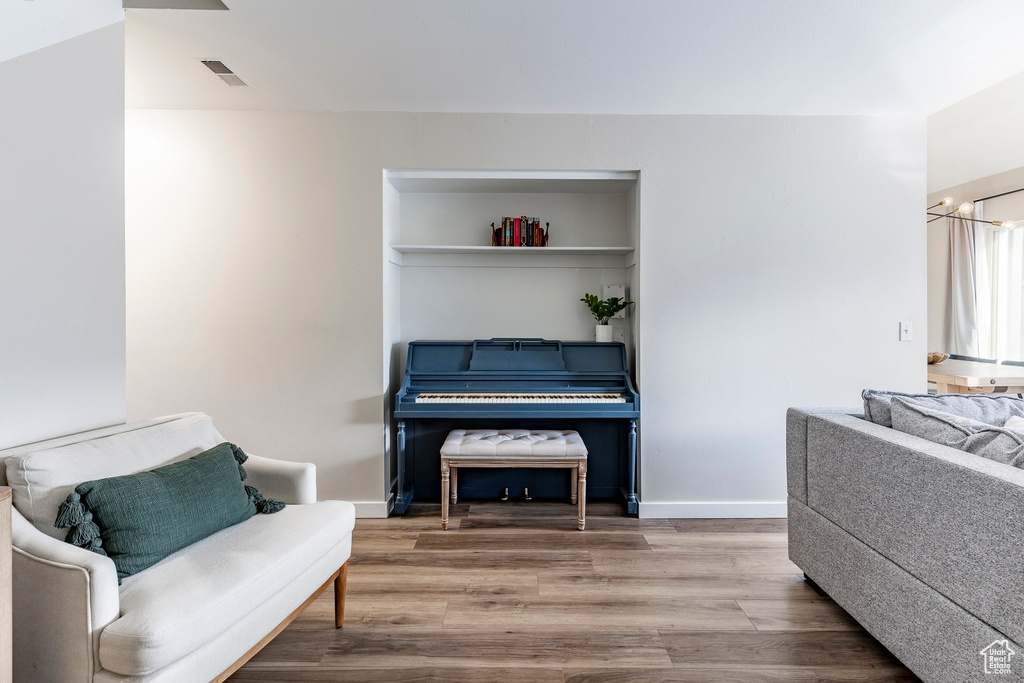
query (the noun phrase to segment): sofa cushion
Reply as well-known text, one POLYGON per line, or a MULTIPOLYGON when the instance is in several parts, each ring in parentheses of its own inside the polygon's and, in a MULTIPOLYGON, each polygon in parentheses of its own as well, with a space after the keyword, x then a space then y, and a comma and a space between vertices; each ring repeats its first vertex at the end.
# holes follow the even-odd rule
POLYGON ((13 504, 38 530, 62 541, 67 532, 52 526, 59 506, 77 485, 87 480, 130 474, 194 456, 223 441, 209 417, 201 413, 191 413, 173 421, 95 439, 13 455, 5 460, 7 477, 12 490, 13 504))
POLYGON ((54 526, 70 527, 67 542, 108 556, 114 561, 119 580, 146 569, 169 555, 229 526, 242 522, 256 514, 257 508, 243 481, 245 453, 232 444, 225 442, 188 459, 139 473, 81 483, 62 505, 54 526))
POLYGON ((1004 423, 1003 428, 1013 430, 1024 433, 1024 417, 1013 416, 1004 423))
POLYGON ((893 429, 920 437, 930 441, 1020 468, 1024 466, 1024 432, 1017 431, 917 405, 897 397, 891 401, 891 410, 893 429))
POLYGON ((931 395, 927 394, 910 394, 873 390, 863 390, 862 395, 865 417, 872 422, 887 427, 892 427, 891 409, 890 405, 893 398, 900 398, 907 403, 959 415, 992 425, 1001 425, 1012 416, 1024 416, 1024 400, 1014 397, 1002 396, 996 397, 984 395, 944 394, 931 395))
MULTIPOLYGON (((140 676, 157 670, 187 655, 217 637, 281 591, 289 590, 289 583, 313 563, 343 545, 350 545, 355 516, 353 504, 345 502, 325 501, 310 505, 291 505, 275 515, 259 515, 221 531, 170 556, 142 572, 125 579, 120 591, 121 617, 106 627, 100 637, 100 662, 103 668, 125 676, 140 676)), ((278 624, 266 624, 267 634, 278 624)))
POLYGON ((0 485, 7 486, 6 467, 6 460, 10 457, 27 454, 33 452, 51 449, 126 432, 136 431, 200 414, 196 412, 180 413, 131 423, 115 425, 57 437, 11 447, 0 450, 0 485))

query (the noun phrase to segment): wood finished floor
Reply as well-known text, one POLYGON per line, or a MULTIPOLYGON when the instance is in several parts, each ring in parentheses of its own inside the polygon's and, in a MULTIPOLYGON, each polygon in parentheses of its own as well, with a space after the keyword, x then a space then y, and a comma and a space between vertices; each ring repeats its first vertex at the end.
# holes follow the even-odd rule
POLYGON ((575 531, 575 510, 570 504, 490 502, 453 505, 449 532, 440 531, 439 505, 414 504, 404 517, 357 521, 349 569, 345 627, 337 632, 333 626, 333 595, 329 591, 229 680, 239 683, 263 682, 402 681, 460 683, 706 682, 769 683, 918 681, 915 677, 830 599, 815 592, 787 557, 785 520, 641 520, 624 516, 616 504, 588 504, 586 532, 575 531))

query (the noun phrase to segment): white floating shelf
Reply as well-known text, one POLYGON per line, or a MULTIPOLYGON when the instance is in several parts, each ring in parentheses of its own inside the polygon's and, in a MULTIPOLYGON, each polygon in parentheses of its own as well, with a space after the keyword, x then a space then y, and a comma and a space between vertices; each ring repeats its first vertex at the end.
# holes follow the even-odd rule
POLYGON ((496 255, 626 255, 635 251, 635 247, 625 246, 603 247, 580 246, 576 247, 505 247, 460 245, 421 245, 395 244, 390 247, 398 252, 408 254, 467 254, 496 255))
POLYGON ((598 193, 610 194, 627 193, 636 186, 639 175, 638 171, 505 171, 497 170, 485 171, 417 170, 387 170, 385 174, 387 181, 400 192, 461 193, 598 193))

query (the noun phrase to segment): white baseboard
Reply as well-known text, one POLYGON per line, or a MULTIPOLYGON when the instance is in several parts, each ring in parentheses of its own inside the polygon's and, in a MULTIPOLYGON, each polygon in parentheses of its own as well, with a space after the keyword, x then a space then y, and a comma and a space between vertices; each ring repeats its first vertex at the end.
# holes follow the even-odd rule
MULTIPOLYGON (((787 514, 787 502, 640 502, 638 508, 639 518, 785 518, 787 514)), ((385 518, 389 515, 390 500, 386 501, 355 501, 356 518, 385 518)))
POLYGON ((638 508, 639 518, 787 518, 787 502, 640 502, 638 508))
POLYGON ((356 518, 384 518, 388 517, 389 509, 389 501, 353 501, 353 505, 355 506, 356 518))

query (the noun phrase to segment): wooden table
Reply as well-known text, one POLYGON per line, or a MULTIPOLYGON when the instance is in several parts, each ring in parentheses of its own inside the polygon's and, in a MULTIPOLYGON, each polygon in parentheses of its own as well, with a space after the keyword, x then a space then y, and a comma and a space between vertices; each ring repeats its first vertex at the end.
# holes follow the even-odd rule
POLYGON ((936 383, 938 393, 988 394, 1013 394, 1024 393, 1024 367, 1003 365, 961 360, 948 359, 940 363, 928 365, 928 381, 936 383))

